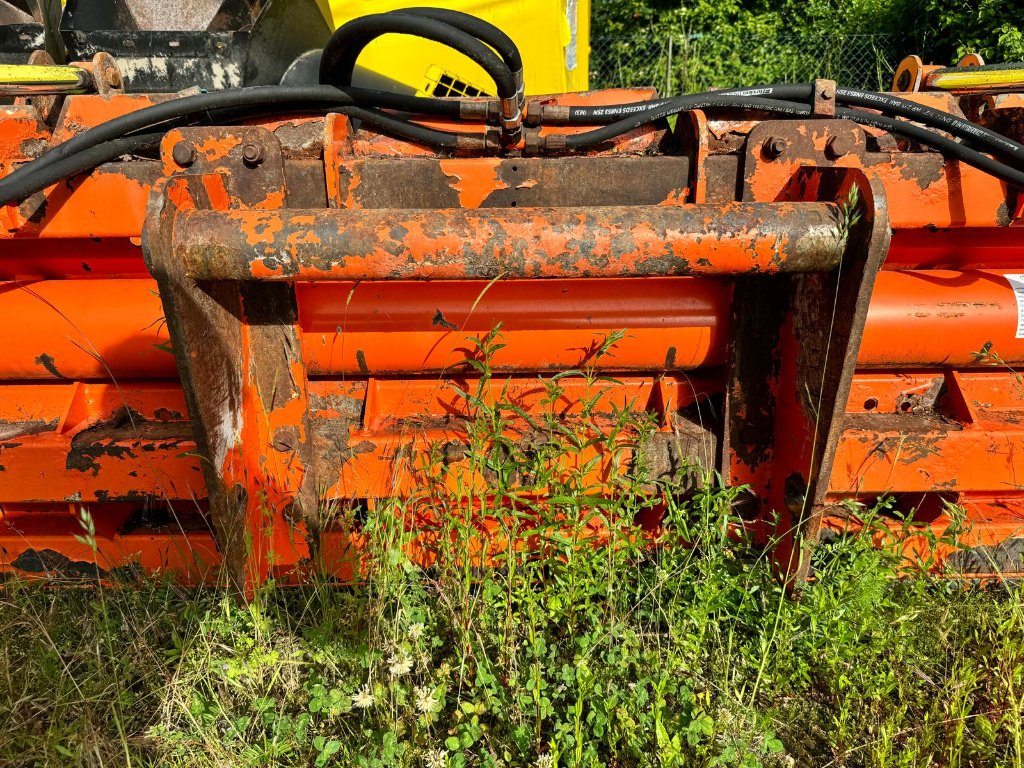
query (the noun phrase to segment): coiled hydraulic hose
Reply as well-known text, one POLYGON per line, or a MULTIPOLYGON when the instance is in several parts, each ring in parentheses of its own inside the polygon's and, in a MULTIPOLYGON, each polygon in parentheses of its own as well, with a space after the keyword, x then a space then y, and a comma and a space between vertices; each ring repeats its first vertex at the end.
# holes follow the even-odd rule
POLYGON ((352 20, 335 31, 324 47, 320 68, 320 83, 344 88, 351 85, 356 61, 366 46, 377 37, 392 33, 412 35, 444 44, 467 56, 484 69, 494 82, 498 96, 504 98, 516 96, 516 85, 512 73, 502 59, 490 48, 478 39, 447 23, 426 17, 392 12, 365 16, 352 20))
POLYGON ((496 50, 507 66, 516 82, 517 88, 516 98, 517 102, 516 106, 520 116, 525 104, 524 64, 519 49, 511 38, 499 28, 488 22, 468 14, 448 9, 421 7, 399 9, 399 13, 423 16, 441 21, 472 35, 496 50))
POLYGON ((401 10, 361 17, 348 22, 333 33, 324 48, 320 66, 320 83, 345 87, 351 85, 357 59, 368 44, 378 37, 393 33, 412 35, 444 44, 465 55, 483 68, 494 82, 497 95, 501 103, 502 128, 509 144, 518 140, 522 122, 522 107, 525 102, 521 58, 512 41, 490 25, 459 13, 425 9, 413 9, 412 14, 401 10), (499 57, 486 42, 491 42, 504 57, 499 57))
POLYGON ((520 51, 512 39, 498 27, 484 20, 466 13, 448 9, 424 7, 403 8, 393 12, 410 15, 416 15, 434 19, 450 25, 473 36, 490 46, 499 54, 514 76, 522 74, 524 66, 520 51))

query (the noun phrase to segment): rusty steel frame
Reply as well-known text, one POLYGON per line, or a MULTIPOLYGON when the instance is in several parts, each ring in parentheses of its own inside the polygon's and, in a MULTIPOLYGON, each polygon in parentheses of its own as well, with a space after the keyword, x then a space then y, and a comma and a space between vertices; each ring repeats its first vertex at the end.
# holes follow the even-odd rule
MULTIPOLYGON (((661 425, 651 445, 654 469, 686 492, 695 479, 675 472, 686 461, 750 489, 736 510, 775 545, 779 568, 797 578, 807 576, 813 543, 858 526, 849 503, 890 495, 921 526, 908 551, 949 525, 944 504, 960 503, 977 526, 968 551, 941 550, 936 565, 984 576, 987 563, 1024 573, 1024 481, 1017 477, 1024 395, 1012 367, 1024 363, 1024 341, 1016 338, 1017 299, 1003 275, 1024 266, 1024 235, 1017 196, 981 172, 831 116, 833 83, 818 81, 811 120, 759 120, 694 112, 669 128, 651 125, 582 156, 443 157, 332 115, 168 132, 157 160, 117 161, 3 210, 4 258, 0 258, 0 321, 24 329, 0 361, 0 570, 93 578, 167 569, 192 582, 226 576, 242 592, 269 578, 298 579, 311 568, 351 579, 359 535, 324 527, 318 511, 325 500, 346 499, 372 510, 379 499, 416 492, 415 458, 441 445, 452 462, 465 456, 456 391, 473 381, 471 338, 502 322, 506 345, 492 360, 504 391, 529 412, 545 391, 536 376, 587 364, 600 339, 621 328, 630 332, 599 368, 616 375, 606 394, 616 403, 655 411, 661 425), (94 556, 72 545, 79 506, 95 510, 100 548, 94 556)), ((62 109, 22 102, 0 118, 0 174, 76 129, 152 103, 154 96, 109 94, 65 98, 62 109)), ((1019 139, 1020 96, 990 97, 984 120, 1019 139)), ((652 94, 616 91, 555 97, 565 104, 606 104, 652 94)), ((958 115, 963 105, 945 94, 919 93, 907 96, 958 115)), ((574 383, 564 394, 568 411, 592 394, 574 383)))

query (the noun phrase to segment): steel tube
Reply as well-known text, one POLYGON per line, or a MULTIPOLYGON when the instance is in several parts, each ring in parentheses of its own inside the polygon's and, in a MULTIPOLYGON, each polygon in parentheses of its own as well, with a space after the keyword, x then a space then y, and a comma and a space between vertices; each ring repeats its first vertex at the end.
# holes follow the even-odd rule
MULTIPOLYGON (((483 282, 451 281, 427 290, 423 285, 405 281, 362 283, 300 283, 296 286, 303 353, 311 376, 434 373, 465 357, 467 338, 502 324, 504 347, 493 362, 502 370, 545 370, 575 366, 583 349, 603 333, 626 329, 628 333, 602 365, 617 370, 690 369, 724 363, 731 292, 728 281, 711 278, 650 278, 623 280, 500 281, 487 288, 483 282)), ((0 323, 11 330, 0 359, 0 379, 102 380, 132 378, 170 379, 178 377, 155 284, 149 279, 62 281, 0 284, 0 323)), ((860 368, 938 367, 978 365, 975 355, 987 341, 1006 364, 1024 364, 1024 339, 1016 338, 1017 300, 1002 271, 919 270, 878 274, 858 359, 860 368)))
POLYGON ((428 280, 673 276, 705 274, 747 274, 830 270, 838 263, 841 247, 838 207, 827 203, 730 203, 721 205, 412 210, 253 210, 180 212, 175 220, 172 250, 182 258, 191 277, 197 280, 428 280))
MULTIPOLYGON (((451 281, 427 290, 422 284, 398 281, 366 283, 299 283, 296 288, 303 353, 309 373, 316 376, 437 372, 464 359, 470 351, 466 338, 488 332, 501 323, 505 347, 495 356, 494 366, 503 370, 540 371, 575 367, 595 341, 616 330, 629 331, 603 363, 610 370, 688 369, 723 363, 731 292, 727 281, 710 278, 650 278, 619 281, 600 280, 500 281, 487 288, 482 282, 451 281)), ((177 379, 177 371, 155 282, 149 279, 100 279, 87 281, 51 280, 32 283, 0 283, 0 321, 13 330, 0 357, 0 380, 38 380, 177 379)))
POLYGON ((960 367, 980 364, 977 354, 986 344, 1003 362, 1016 364, 1024 361, 1024 339, 1016 337, 1018 322, 1018 303, 1013 290, 1001 271, 972 271, 922 270, 901 272, 883 272, 877 277, 858 358, 860 367, 881 368, 922 367, 960 367))

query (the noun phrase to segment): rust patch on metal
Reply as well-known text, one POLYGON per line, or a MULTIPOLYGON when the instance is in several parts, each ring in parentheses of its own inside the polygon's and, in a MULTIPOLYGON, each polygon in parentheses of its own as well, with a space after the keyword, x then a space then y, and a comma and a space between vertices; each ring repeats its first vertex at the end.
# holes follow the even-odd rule
MULTIPOLYGON (((0 420, 0 441, 4 441, 54 430, 58 426, 59 420, 55 419, 50 421, 37 420, 21 421, 12 421, 0 420)), ((0 447, 6 447, 1 444, 0 447)))
POLYGON ((42 366, 46 371, 56 378, 65 379, 65 378, 57 368, 53 356, 47 353, 44 353, 34 358, 34 362, 38 365, 42 366))
POLYGON ((38 550, 34 549, 26 549, 10 564, 15 568, 26 573, 39 574, 75 579, 98 579, 106 576, 107 572, 94 563, 86 561, 72 561, 65 555, 51 549, 38 550))
POLYGON ((135 450, 155 451, 159 448, 169 448, 192 439, 190 426, 184 422, 147 421, 142 415, 123 407, 111 420, 90 427, 74 435, 66 461, 66 469, 92 473, 96 477, 100 470, 100 460, 105 457, 119 459, 136 458, 135 450))
POLYGON ((1012 537, 998 544, 992 545, 983 545, 955 552, 947 558, 947 562, 954 570, 964 574, 979 575, 990 574, 994 575, 1007 574, 1012 575, 1024 573, 1024 537, 1012 537))
POLYGON ((435 326, 440 326, 452 331, 459 329, 457 325, 447 320, 444 315, 441 309, 437 309, 434 316, 433 316, 431 324, 435 326))
POLYGON ((501 159, 494 167, 494 178, 466 170, 465 164, 475 160, 440 160, 432 158, 366 158, 341 160, 338 169, 340 189, 334 202, 337 207, 408 209, 473 207, 486 208, 554 206, 600 206, 657 205, 676 198, 690 176, 691 162, 687 156, 617 157, 582 157, 530 158, 501 159))
POLYGON ((441 170, 449 179, 449 185, 457 192, 461 208, 477 208, 495 190, 509 187, 498 175, 498 168, 501 162, 501 158, 475 158, 470 160, 452 159, 443 159, 439 161, 441 170))

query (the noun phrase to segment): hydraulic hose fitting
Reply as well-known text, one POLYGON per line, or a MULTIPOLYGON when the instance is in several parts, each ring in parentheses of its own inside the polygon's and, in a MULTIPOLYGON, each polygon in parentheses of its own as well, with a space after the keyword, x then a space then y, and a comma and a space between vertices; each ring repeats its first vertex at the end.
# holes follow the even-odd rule
POLYGON ((537 126, 541 124, 542 116, 542 103, 534 99, 526 104, 524 115, 524 123, 528 126, 537 126))
POLYGON ((458 134, 456 141, 456 149, 461 151, 482 152, 496 151, 502 148, 503 143, 502 139, 503 135, 500 131, 492 129, 488 129, 484 134, 458 134))
POLYGON ((570 119, 570 107, 554 104, 546 104, 541 106, 541 115, 540 122, 545 123, 567 123, 570 119))
POLYGON ((532 100, 526 104, 525 123, 530 126, 538 126, 544 124, 563 124, 569 122, 570 116, 570 107, 556 104, 551 104, 538 100, 532 100))
POLYGON ((518 101, 518 96, 503 97, 500 102, 501 106, 501 128, 507 144, 517 144, 521 136, 523 120, 523 114, 518 101))
POLYGON ((501 114, 501 104, 499 100, 495 99, 461 99, 459 102, 459 118, 463 120, 495 122, 499 121, 501 114))
POLYGON ((535 155, 545 153, 557 153, 566 151, 567 147, 566 134, 560 134, 540 135, 539 131, 532 131, 527 134, 525 141, 525 146, 524 150, 526 154, 535 155))
POLYGON ((512 74, 516 85, 516 90, 517 104, 520 110, 524 109, 526 103, 525 94, 525 86, 524 73, 522 69, 520 69, 512 74))

